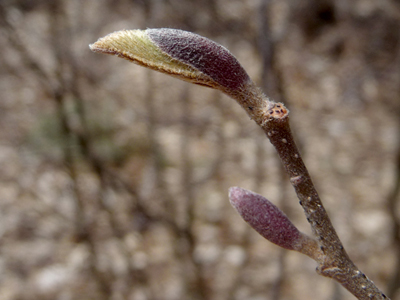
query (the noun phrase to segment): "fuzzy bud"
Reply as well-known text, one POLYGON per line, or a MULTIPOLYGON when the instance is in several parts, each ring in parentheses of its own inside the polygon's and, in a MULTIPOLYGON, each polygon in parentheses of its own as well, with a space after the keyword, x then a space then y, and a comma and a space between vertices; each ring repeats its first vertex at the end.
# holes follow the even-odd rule
POLYGON ((299 251, 302 246, 303 240, 303 235, 292 223, 282 211, 268 200, 262 196, 253 192, 237 187, 231 187, 229 191, 229 197, 232 205, 246 222, 262 236, 271 242, 286 249, 299 251))
POLYGON ((125 30, 112 33, 100 39, 90 46, 91 51, 115 55, 126 59, 138 64, 179 78, 186 81, 222 90, 228 92, 236 91, 251 81, 247 73, 232 54, 224 47, 202 36, 190 32, 174 29, 163 28, 159 29, 135 30, 125 30))

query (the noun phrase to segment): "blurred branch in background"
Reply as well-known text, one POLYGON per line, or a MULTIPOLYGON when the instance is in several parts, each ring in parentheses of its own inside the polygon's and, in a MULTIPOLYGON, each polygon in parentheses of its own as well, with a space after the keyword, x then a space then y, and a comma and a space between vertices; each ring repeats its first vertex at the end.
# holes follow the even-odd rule
MULTIPOLYGON (((388 295, 393 298, 399 293, 400 287, 400 219, 399 215, 400 187, 400 139, 397 140, 398 146, 398 150, 397 154, 395 168, 396 166, 395 174, 395 178, 394 185, 388 196, 388 207, 389 215, 392 221, 393 241, 394 248, 397 253, 397 260, 394 265, 393 274, 389 281, 388 286, 388 295)), ((400 133, 400 122, 398 126, 400 133)), ((400 114, 399 119, 400 121, 400 114)), ((400 50, 400 44, 399 47, 400 50)))
MULTIPOLYGON (((333 286, 315 275, 313 263, 285 255, 250 231, 228 204, 228 187, 237 185, 270 195, 300 228, 309 228, 287 187, 275 155, 262 134, 230 100, 202 88, 191 87, 173 79, 150 75, 139 68, 92 55, 86 46, 103 34, 124 28, 171 27, 189 30, 211 38, 228 47, 268 94, 289 104, 302 151, 339 233, 357 263, 380 287, 390 283, 391 299, 399 299, 398 260, 398 190, 389 183, 398 181, 395 164, 398 148, 399 124, 399 67, 393 63, 399 50, 399 7, 396 1, 378 2, 363 0, 350 4, 345 1, 181 1, 39 1, 7 0, 0 3, 0 43, 3 52, 0 61, 0 127, 0 211, 1 215, 0 292, 2 299, 171 299, 324 299, 335 293, 333 286), (385 203, 384 194, 392 199, 385 203), (259 165, 250 157, 258 157, 259 165)), ((342 291, 342 299, 354 299, 342 291)))
POLYGON ((392 219, 393 225, 393 241, 395 248, 398 252, 397 261, 395 264, 393 275, 389 282, 388 289, 388 293, 389 297, 394 297, 399 289, 400 287, 400 222, 399 217, 397 212, 399 204, 398 204, 400 197, 400 151, 398 152, 397 163, 396 181, 394 187, 388 198, 388 203, 389 213, 392 219))
MULTIPOLYGON (((277 50, 277 44, 282 41, 282 37, 284 36, 285 32, 273 32, 271 27, 272 23, 271 19, 273 15, 272 8, 273 1, 267 0, 262 0, 260 4, 259 12, 258 16, 259 20, 258 39, 257 41, 258 51, 261 57, 262 64, 261 73, 261 82, 260 86, 267 94, 270 98, 277 102, 283 102, 285 105, 290 106, 284 94, 281 74, 277 65, 278 58, 276 54, 277 50)), ((282 298, 283 290, 287 276, 287 250, 281 249, 277 258, 278 268, 275 281, 272 286, 270 293, 270 299, 274 299, 278 300, 282 298)), ((280 198, 276 199, 285 213, 290 216, 291 214, 290 207, 288 204, 289 196, 287 192, 288 189, 287 180, 288 179, 283 167, 279 167, 279 177, 280 180, 279 185, 280 189, 279 194, 280 198)), ((259 149, 265 148, 265 142, 260 138, 258 145, 259 149)), ((255 190, 259 190, 265 180, 260 180, 255 190)), ((259 172, 264 171, 264 167, 260 170, 261 165, 259 163, 259 172)), ((261 157, 256 161, 264 161, 261 157)))
MULTIPOLYGON (((395 164, 395 168, 394 185, 391 191, 389 192, 387 205, 388 207, 389 215, 391 218, 393 230, 393 242, 395 251, 397 252, 396 261, 394 264, 393 274, 389 281, 388 286, 388 291, 389 297, 394 298, 400 294, 400 216, 399 212, 400 208, 400 109, 395 107, 394 111, 397 112, 397 128, 398 132, 397 141, 397 153, 394 160, 395 164)), ((400 70, 400 42, 397 45, 397 53, 396 58, 393 62, 396 67, 400 70)), ((397 77, 395 81, 397 86, 397 95, 400 95, 400 74, 397 74, 397 77)), ((400 4, 397 4, 398 9, 400 10, 400 4)), ((398 41, 400 41, 400 33, 399 34, 398 41)))

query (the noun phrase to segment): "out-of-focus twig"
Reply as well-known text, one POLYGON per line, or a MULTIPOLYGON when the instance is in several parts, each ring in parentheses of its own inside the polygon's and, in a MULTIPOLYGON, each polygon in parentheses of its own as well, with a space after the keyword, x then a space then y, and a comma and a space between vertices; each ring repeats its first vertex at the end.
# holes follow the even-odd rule
POLYGON ((388 211, 392 221, 392 230, 393 242, 397 251, 397 258, 396 263, 394 269, 394 273, 391 278, 388 287, 388 295, 393 298, 400 287, 400 221, 399 217, 397 213, 400 199, 400 146, 398 149, 396 160, 396 168, 395 183, 393 188, 389 195, 387 200, 388 206, 388 211))

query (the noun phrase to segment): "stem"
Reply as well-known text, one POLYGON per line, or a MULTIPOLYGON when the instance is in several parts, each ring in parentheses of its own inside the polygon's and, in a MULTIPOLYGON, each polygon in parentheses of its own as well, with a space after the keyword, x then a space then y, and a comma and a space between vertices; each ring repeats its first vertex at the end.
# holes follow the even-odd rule
MULTIPOLYGON (((388 299, 355 265, 348 256, 324 208, 294 141, 289 124, 288 111, 283 104, 270 101, 254 84, 243 68, 232 54, 225 48, 205 38, 183 30, 165 29, 149 29, 145 31, 136 30, 132 31, 122 31, 111 34, 99 40, 90 46, 93 51, 108 54, 115 54, 138 64, 179 78, 194 83, 218 89, 236 100, 248 114, 264 131, 276 149, 304 210, 307 218, 317 239, 305 238, 301 252, 313 258, 319 264, 317 270, 319 274, 336 280, 340 283, 359 299, 388 299)), ((243 211, 261 232, 265 231, 259 222, 244 209, 243 211)), ((241 198, 246 192, 236 190, 235 203, 241 205, 241 198)), ((274 238, 280 245, 282 240, 274 238)), ((249 198, 259 197, 254 195, 249 198)))
POLYGON ((243 91, 243 93, 226 93, 236 99, 239 103, 248 113, 255 122, 260 126, 276 149, 286 172, 290 176, 290 181, 295 190, 306 215, 307 219, 310 224, 319 244, 322 254, 313 257, 318 263, 317 271, 320 275, 332 278, 337 281, 359 299, 389 299, 376 287, 374 283, 363 274, 351 260, 347 254, 334 228, 317 192, 293 138, 289 123, 288 111, 282 103, 276 103, 267 99, 251 82, 243 91))

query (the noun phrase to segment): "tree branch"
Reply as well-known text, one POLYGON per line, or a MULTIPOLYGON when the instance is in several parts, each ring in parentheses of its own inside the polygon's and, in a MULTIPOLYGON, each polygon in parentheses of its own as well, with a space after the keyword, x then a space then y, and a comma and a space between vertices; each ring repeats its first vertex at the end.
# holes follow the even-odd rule
POLYGON ((288 109, 281 103, 276 103, 268 99, 254 84, 238 61, 226 48, 204 37, 185 31, 164 28, 160 29, 136 30, 115 32, 90 45, 91 51, 115 55, 135 63, 187 81, 220 90, 234 99, 245 109, 248 114, 264 131, 276 150, 295 190, 316 238, 316 241, 299 232, 283 213, 271 203, 260 195, 238 188, 231 189, 230 198, 234 206, 247 222, 266 238, 284 248, 298 251, 311 257, 318 263, 317 272, 321 275, 335 279, 359 299, 388 299, 355 265, 348 256, 325 210, 295 143, 289 125, 288 109))

